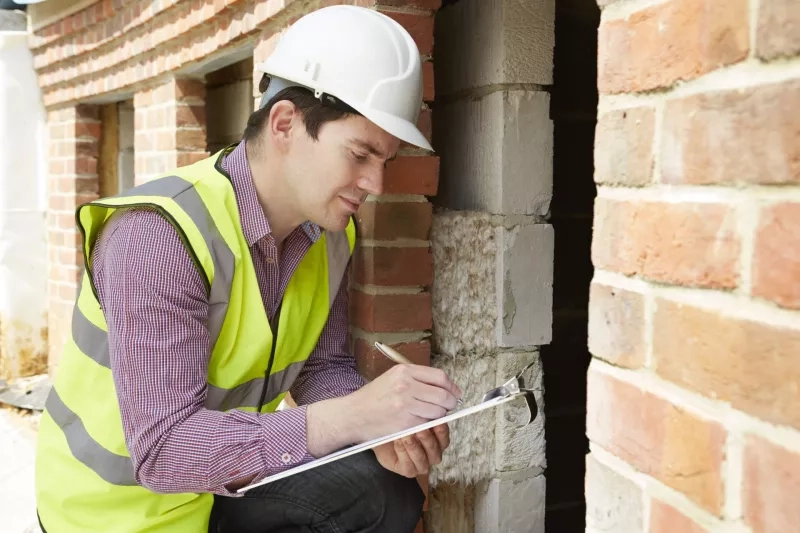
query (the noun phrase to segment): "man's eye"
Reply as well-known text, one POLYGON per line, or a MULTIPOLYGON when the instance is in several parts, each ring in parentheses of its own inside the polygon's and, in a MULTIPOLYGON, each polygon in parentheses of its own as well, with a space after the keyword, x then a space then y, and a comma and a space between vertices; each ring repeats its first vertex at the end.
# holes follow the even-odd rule
POLYGON ((353 156, 357 161, 362 162, 366 162, 368 158, 368 156, 364 154, 360 154, 355 152, 353 152, 353 156))

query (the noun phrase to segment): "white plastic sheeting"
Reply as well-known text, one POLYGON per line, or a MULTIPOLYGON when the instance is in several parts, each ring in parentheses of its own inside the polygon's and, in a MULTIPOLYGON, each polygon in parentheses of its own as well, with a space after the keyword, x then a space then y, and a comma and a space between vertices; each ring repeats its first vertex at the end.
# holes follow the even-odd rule
POLYGON ((46 210, 47 206, 46 173, 47 158, 46 137, 46 115, 33 66, 33 58, 28 46, 26 32, 0 32, 0 373, 14 378, 21 373, 30 373, 31 359, 40 359, 47 349, 47 343, 42 334, 46 327, 47 286, 46 210))

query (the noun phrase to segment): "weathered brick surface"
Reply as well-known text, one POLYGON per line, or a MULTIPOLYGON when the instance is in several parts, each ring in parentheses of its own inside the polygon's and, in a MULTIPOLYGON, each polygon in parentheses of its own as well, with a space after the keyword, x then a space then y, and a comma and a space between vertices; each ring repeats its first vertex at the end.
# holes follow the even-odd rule
POLYGON ((757 231, 753 262, 753 295, 774 301, 781 306, 800 310, 800 203, 782 203, 762 210, 757 231))
POLYGON ((797 400, 800 386, 800 320, 797 329, 772 326, 761 322, 755 316, 750 320, 732 318, 718 311, 707 310, 659 299, 653 321, 653 353, 657 374, 696 393, 729 403, 735 408, 771 422, 800 427, 800 404, 797 400))
POLYGON ((643 366, 645 355, 645 307, 644 296, 638 293, 604 285, 593 283, 590 290, 589 325, 589 348, 593 355, 619 366, 635 368, 643 366))
POLYGON ((359 226, 359 234, 362 238, 382 240, 407 239, 415 239, 424 240, 428 239, 432 220, 432 205, 427 202, 367 202, 361 206, 357 214, 357 219, 359 226))
POLYGON ((351 318, 353 324, 358 327, 370 332, 405 332, 431 329, 432 324, 430 301, 430 294, 424 292, 413 294, 370 294, 359 291, 353 291, 351 301, 353 306, 351 318))
POLYGON ((637 533, 642 532, 644 516, 642 489, 631 480, 621 475, 597 460, 594 455, 590 454, 586 458, 586 521, 587 531, 637 533))
MULTIPOLYGON (((359 372, 367 379, 373 379, 397 364, 385 356, 370 343, 363 339, 356 339, 354 351, 359 372)), ((393 344, 388 344, 393 348, 401 353, 414 363, 419 365, 430 366, 431 347, 429 341, 418 341, 393 344)))
POLYGON ((430 287, 433 282, 433 257, 429 247, 381 247, 366 246, 358 248, 355 262, 355 278, 357 283, 362 284, 389 286, 419 286, 430 287))
POLYGON ((737 232, 737 212, 728 205, 715 203, 677 203, 612 200, 598 197, 595 206, 595 233, 592 245, 592 256, 595 266, 630 275, 638 274, 661 282, 689 286, 729 289, 738 286, 740 277, 739 270, 740 238, 737 232))
POLYGON ((637 11, 628 17, 603 21, 599 30, 598 86, 602 93, 636 92, 671 86, 678 81, 692 79, 723 66, 738 62, 746 58, 749 50, 748 0, 669 0, 637 11))
POLYGON ((756 49, 758 56, 764 59, 772 59, 780 57, 789 57, 800 53, 800 3, 795 0, 760 0, 757 25, 756 49))
POLYGON ((48 281, 49 365, 52 370, 57 365, 69 330, 69 319, 77 290, 78 281, 83 271, 83 257, 81 247, 81 236, 75 221, 75 209, 79 204, 96 199, 99 191, 99 182, 97 171, 101 125, 97 106, 79 105, 48 114, 48 126, 50 143, 49 164, 49 196, 47 216, 48 233, 51 237, 48 243, 49 272, 48 281))
POLYGON ((723 483, 721 470, 725 455, 726 431, 718 422, 705 419, 671 404, 667 399, 641 390, 634 385, 600 372, 593 368, 589 370, 588 387, 587 434, 592 441, 631 464, 639 470, 686 494, 691 500, 715 514, 721 514, 723 499, 723 483))
POLYGON ((644 185, 652 181, 654 159, 653 148, 655 113, 654 109, 642 107, 608 112, 600 116, 597 128, 594 154, 595 160, 595 179, 597 183, 636 186, 644 185))
POLYGON ((650 517, 650 526, 649 533, 710 533, 708 529, 698 524, 675 508, 662 500, 656 499, 651 500, 650 517))
POLYGON ((753 533, 766 533, 792 531, 800 524, 800 508, 797 504, 797 496, 800 492, 800 454, 757 437, 750 437, 746 444, 743 470, 742 497, 745 521, 752 529, 753 533))
POLYGON ((795 80, 745 89, 704 93, 670 101, 666 104, 661 145, 663 181, 668 183, 709 184, 729 184, 750 183, 773 184, 800 183, 800 144, 796 141, 800 125, 800 115, 785 110, 800 108, 800 81, 795 80))
POLYGON ((384 194, 418 194, 431 196, 436 195, 438 187, 439 158, 435 156, 401 156, 387 164, 384 180, 384 194))
MULTIPOLYGON (((597 483, 587 475, 587 524, 592 531, 642 531, 642 524, 629 524, 615 512, 615 500, 645 499, 650 533, 703 533, 744 528, 755 533, 792 531, 800 521, 795 496, 800 489, 800 401, 800 288, 800 202, 800 118, 787 110, 800 108, 800 82, 791 69, 800 50, 800 3, 793 0, 689 0, 635 1, 597 0, 603 11, 599 35, 598 76, 601 110, 595 136, 595 180, 599 185, 593 227, 592 258, 595 268, 604 270, 591 286, 589 347, 595 357, 618 367, 633 367, 636 371, 615 371, 595 360, 589 374, 587 427, 589 439, 648 477, 636 476, 644 495, 618 483, 605 483, 606 523, 593 519, 590 502, 597 483), (659 481, 684 493, 702 510, 656 485, 659 481), (621 281, 619 273, 636 279, 621 281)), ((632 505, 625 509, 632 517, 642 513, 632 505)))

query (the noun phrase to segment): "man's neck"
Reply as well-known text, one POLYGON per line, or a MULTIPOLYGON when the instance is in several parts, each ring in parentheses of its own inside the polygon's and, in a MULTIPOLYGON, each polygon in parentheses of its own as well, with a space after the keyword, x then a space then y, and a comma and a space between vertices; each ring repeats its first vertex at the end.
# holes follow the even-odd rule
POLYGON ((271 157, 264 146, 257 151, 252 150, 250 146, 246 145, 245 150, 258 200, 270 227, 271 233, 279 250, 290 233, 302 223, 302 219, 298 216, 293 204, 293 200, 282 178, 280 165, 268 164, 267 161, 274 161, 279 159, 271 157))

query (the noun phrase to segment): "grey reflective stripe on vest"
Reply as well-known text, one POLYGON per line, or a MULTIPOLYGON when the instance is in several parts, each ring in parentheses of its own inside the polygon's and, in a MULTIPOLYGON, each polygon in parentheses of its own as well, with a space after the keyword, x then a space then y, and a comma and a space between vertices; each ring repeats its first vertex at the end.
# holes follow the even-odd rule
MULTIPOLYGON (((211 409, 223 411, 239 407, 257 408, 265 378, 256 378, 238 386, 232 389, 225 389, 209 384, 207 392, 206 406, 211 409)), ((280 371, 271 373, 265 398, 265 405, 272 401, 281 393, 288 392, 292 385, 303 369, 305 361, 300 361, 292 364, 280 371)))
POLYGON ((329 301, 332 306, 336 296, 348 264, 350 257, 350 247, 346 231, 338 232, 326 232, 326 240, 328 264, 329 288, 329 301))
POLYGON ((229 303, 235 265, 233 254, 218 230, 199 194, 191 183, 177 176, 169 176, 148 182, 122 193, 120 197, 131 196, 162 196, 171 197, 191 219, 201 234, 211 255, 215 273, 210 290, 208 327, 212 350, 220 334, 229 303))
POLYGON ((107 482, 114 485, 123 486, 132 486, 137 485, 134 475, 132 460, 128 457, 118 455, 104 448, 91 437, 79 417, 64 404, 55 388, 52 388, 48 396, 45 407, 47 412, 62 431, 73 456, 107 482))
MULTIPOLYGON (((119 196, 160 196, 171 197, 187 214, 199 230, 209 250, 215 270, 215 275, 210 287, 208 328, 212 348, 219 337, 229 301, 235 266, 233 253, 219 233, 205 205, 191 183, 177 176, 171 176, 149 182, 124 192, 119 196)), ((73 314, 72 331, 73 339, 80 350, 103 367, 110 368, 107 333, 88 320, 76 304, 73 314)))
MULTIPOLYGON (((80 351, 105 368, 110 368, 110 357, 109 352, 108 337, 105 331, 98 327, 87 318, 80 309, 77 303, 74 307, 71 327, 73 340, 80 351)), ((82 288, 82 283, 78 283, 78 299, 79 301, 82 288)))

